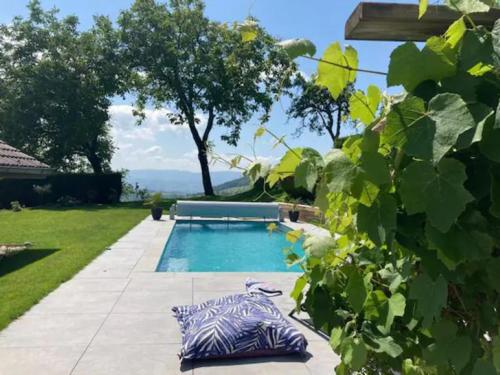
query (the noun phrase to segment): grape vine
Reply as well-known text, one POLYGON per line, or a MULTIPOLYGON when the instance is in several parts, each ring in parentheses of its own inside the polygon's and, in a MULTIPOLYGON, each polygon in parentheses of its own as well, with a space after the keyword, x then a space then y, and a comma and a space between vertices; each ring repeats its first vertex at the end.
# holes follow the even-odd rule
MULTIPOLYGON (((268 168, 255 161, 246 171, 253 181, 264 177, 270 187, 293 175, 296 185, 315 193, 317 206, 324 212, 331 238, 306 237, 304 244, 306 256, 288 252, 288 263, 300 263, 304 272, 298 279, 292 294, 298 309, 306 309, 317 328, 329 333, 331 348, 343 359, 335 369, 337 374, 361 373, 374 374, 397 372, 404 374, 500 374, 500 19, 491 31, 472 23, 468 13, 488 10, 492 2, 484 0, 447 0, 446 4, 464 14, 443 35, 430 37, 421 50, 412 42, 403 43, 392 52, 387 74, 387 86, 404 86, 405 94, 390 97, 375 86, 356 91, 350 99, 351 117, 364 124, 364 133, 347 138, 341 149, 334 149, 324 155, 310 148, 290 148, 276 166, 268 168)), ((318 60, 317 84, 327 88, 334 97, 355 80, 359 69, 356 49, 333 43, 318 60)), ((300 39, 280 42, 293 59, 302 55, 313 59, 316 49, 311 42, 300 39)), ((420 17, 426 13, 427 1, 420 0, 420 17)), ((255 137, 269 134, 265 127, 260 127, 255 137)), ((302 233, 291 233, 290 240, 295 241, 302 233)))

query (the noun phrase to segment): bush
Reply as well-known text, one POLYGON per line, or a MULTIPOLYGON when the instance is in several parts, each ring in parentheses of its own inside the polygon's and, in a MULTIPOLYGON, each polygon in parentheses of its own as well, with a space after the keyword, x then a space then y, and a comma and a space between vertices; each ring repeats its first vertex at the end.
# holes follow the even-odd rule
POLYGON ((19 201, 14 201, 10 202, 10 207, 13 212, 17 212, 22 211, 22 207, 19 201))
POLYGON ((10 179, 0 180, 0 208, 9 208, 11 201, 18 201, 22 204, 30 207, 45 204, 57 203, 60 198, 69 197, 82 203, 96 203, 105 204, 118 202, 122 193, 122 177, 121 173, 98 174, 78 174, 58 174, 48 177, 44 180, 34 179, 21 179, 23 180, 10 179), (44 192, 40 195, 40 187, 44 192), (50 185, 50 189, 43 188, 50 185))

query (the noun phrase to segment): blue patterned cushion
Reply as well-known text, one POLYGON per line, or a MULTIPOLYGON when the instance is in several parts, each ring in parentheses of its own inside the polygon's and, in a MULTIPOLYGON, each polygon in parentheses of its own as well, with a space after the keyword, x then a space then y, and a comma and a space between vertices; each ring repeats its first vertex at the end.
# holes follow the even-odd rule
POLYGON ((173 311, 180 325, 183 336, 180 357, 184 359, 199 359, 214 358, 299 353, 305 352, 307 342, 303 335, 288 321, 284 317, 269 298, 262 294, 237 294, 208 301, 198 305, 173 307, 173 311))

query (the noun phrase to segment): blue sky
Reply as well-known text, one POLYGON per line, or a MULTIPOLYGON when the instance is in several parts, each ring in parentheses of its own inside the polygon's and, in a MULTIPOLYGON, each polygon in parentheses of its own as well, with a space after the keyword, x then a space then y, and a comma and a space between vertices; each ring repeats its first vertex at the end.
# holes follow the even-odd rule
MULTIPOLYGON (((274 36, 282 39, 297 38, 308 38, 316 44, 319 57, 331 42, 339 41, 343 45, 350 44, 358 50, 360 67, 376 70, 387 71, 390 53, 399 43, 388 42, 344 41, 344 24, 359 1, 351 0, 206 0, 206 14, 211 19, 225 22, 242 21, 249 15, 256 17, 265 28, 274 36)), ((177 169, 199 171, 195 147, 187 128, 170 125, 163 112, 150 109, 148 120, 140 127, 136 127, 131 112, 133 97, 123 101, 117 98, 111 110, 114 140, 118 149, 112 161, 113 168, 138 169, 177 169)), ((114 0, 110 1, 96 0, 75 1, 71 0, 41 0, 45 8, 58 7, 63 15, 74 14, 79 17, 82 29, 88 28, 92 23, 92 15, 103 14, 115 19, 121 10, 129 7, 132 1, 128 0, 114 0)), ((275 104, 268 127, 280 135, 288 135, 287 142, 294 146, 311 146, 325 153, 330 148, 331 142, 327 136, 320 137, 315 134, 304 132, 300 139, 291 136, 297 125, 292 121, 288 121, 285 112, 289 103, 285 99, 275 104)), ((252 151, 250 145, 258 123, 255 119, 244 126, 239 147, 231 147, 219 140, 221 132, 217 130, 212 132, 212 139, 215 143, 216 152, 227 157, 235 153, 251 155, 252 151)), ((16 15, 25 15, 27 1, 12 1, 0 0, 0 22, 7 23, 16 15)), ((271 138, 262 138, 255 149, 258 156, 273 162, 285 151, 279 148, 273 150, 271 138)), ((384 89, 386 86, 384 77, 359 73, 356 87, 363 89, 373 83, 384 89)), ((316 63, 302 59, 298 61, 300 70, 309 75, 316 71, 316 63)), ((222 165, 214 165, 212 169, 227 169, 222 165)))

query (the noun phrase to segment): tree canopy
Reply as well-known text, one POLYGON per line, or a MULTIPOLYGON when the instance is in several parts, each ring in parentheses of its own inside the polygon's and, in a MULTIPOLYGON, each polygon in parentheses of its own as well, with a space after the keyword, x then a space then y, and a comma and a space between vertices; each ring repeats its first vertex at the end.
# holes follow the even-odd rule
POLYGON ((157 107, 164 107, 170 111, 170 119, 175 124, 187 124, 197 149, 206 196, 214 194, 209 172, 208 153, 211 140, 210 135, 215 125, 227 129, 221 138, 229 144, 236 146, 239 140, 241 127, 257 113, 262 120, 266 120, 276 95, 289 83, 289 77, 294 69, 294 65, 284 51, 275 44, 275 40, 261 28, 250 41, 245 41, 237 26, 210 21, 204 14, 204 4, 199 0, 173 0, 163 4, 154 0, 136 0, 130 9, 121 14, 118 21, 121 30, 124 58, 131 75, 132 84, 138 94, 138 113, 148 103, 152 103, 157 107))
POLYGON ((53 167, 65 170, 85 169, 90 166, 97 174, 107 169, 114 150, 109 132, 108 109, 111 103, 109 98, 118 91, 121 66, 117 53, 118 47, 111 21, 104 17, 97 17, 93 28, 84 32, 78 31, 78 19, 74 15, 58 19, 57 10, 43 11, 38 0, 32 0, 29 5, 30 15, 26 18, 16 17, 11 24, 0 26, 0 138, 47 163, 53 167))
POLYGON ((295 134, 300 135, 304 130, 308 130, 321 136, 327 133, 332 140, 332 144, 335 148, 343 124, 347 124, 347 120, 349 115, 349 99, 353 91, 353 85, 348 85, 344 91, 336 98, 333 98, 327 89, 317 85, 314 81, 315 77, 309 79, 298 73, 294 81, 294 87, 299 91, 291 93, 292 101, 287 113, 289 117, 300 121, 295 134))

